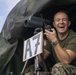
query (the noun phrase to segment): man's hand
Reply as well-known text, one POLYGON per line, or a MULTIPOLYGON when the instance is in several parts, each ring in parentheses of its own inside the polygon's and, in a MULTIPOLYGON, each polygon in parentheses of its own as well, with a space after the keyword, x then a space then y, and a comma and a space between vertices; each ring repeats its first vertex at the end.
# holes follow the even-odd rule
POLYGON ((46 28, 45 31, 44 35, 46 35, 47 39, 52 42, 55 42, 57 40, 56 36, 56 32, 54 28, 50 29, 53 31, 48 31, 46 28))

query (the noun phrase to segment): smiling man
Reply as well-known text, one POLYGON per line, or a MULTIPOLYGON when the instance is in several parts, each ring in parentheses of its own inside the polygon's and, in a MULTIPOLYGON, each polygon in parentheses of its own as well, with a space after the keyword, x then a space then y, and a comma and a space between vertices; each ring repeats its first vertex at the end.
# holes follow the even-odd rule
MULTIPOLYGON (((74 74, 76 75, 76 33, 74 32, 70 29, 69 28, 70 24, 71 26, 71 21, 69 21, 69 19, 68 15, 66 11, 60 11, 56 12, 56 14, 54 15, 54 19, 53 24, 54 28, 50 29, 52 30, 51 32, 47 30, 46 29, 44 34, 46 35, 46 36, 49 42, 46 41, 44 53, 44 58, 46 58, 50 55, 51 57, 51 53, 52 54, 54 58, 53 61, 54 59, 56 63, 53 65, 51 73, 53 74, 51 75, 74 75, 74 74)), ((52 60, 50 63, 51 65, 52 60)), ((49 60, 48 61, 49 63, 49 60)))

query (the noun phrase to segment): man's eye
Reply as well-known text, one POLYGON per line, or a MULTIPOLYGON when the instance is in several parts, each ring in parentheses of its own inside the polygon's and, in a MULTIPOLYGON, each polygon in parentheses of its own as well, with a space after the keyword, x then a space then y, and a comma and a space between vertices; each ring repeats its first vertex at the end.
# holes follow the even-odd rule
POLYGON ((67 21, 66 17, 65 19, 64 17, 63 21, 67 21))
POLYGON ((64 21, 67 21, 69 19, 64 18, 62 19, 57 19, 54 21, 59 22, 60 20, 64 21))
POLYGON ((61 20, 60 19, 56 19, 57 22, 61 20))

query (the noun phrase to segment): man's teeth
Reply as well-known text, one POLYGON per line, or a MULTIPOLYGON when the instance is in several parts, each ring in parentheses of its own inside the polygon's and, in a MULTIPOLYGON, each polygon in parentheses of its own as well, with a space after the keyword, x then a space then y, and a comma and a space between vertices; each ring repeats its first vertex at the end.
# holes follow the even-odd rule
POLYGON ((64 26, 59 26, 59 28, 64 28, 64 26))

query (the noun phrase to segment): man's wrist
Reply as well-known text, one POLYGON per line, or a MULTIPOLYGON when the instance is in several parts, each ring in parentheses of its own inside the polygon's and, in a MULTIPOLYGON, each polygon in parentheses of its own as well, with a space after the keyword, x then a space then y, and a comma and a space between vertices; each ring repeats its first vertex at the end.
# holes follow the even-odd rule
POLYGON ((53 42, 51 42, 51 44, 54 48, 58 43, 58 40, 57 40, 53 42))

